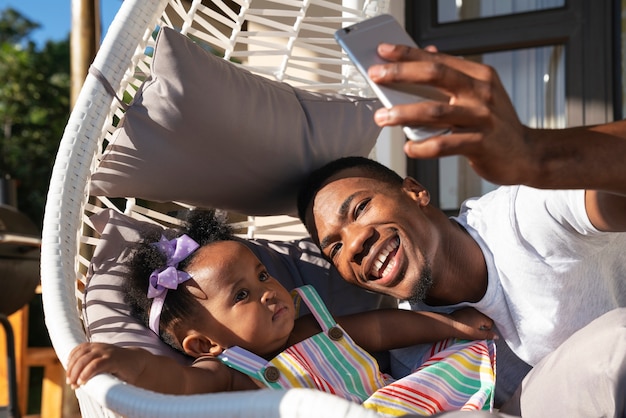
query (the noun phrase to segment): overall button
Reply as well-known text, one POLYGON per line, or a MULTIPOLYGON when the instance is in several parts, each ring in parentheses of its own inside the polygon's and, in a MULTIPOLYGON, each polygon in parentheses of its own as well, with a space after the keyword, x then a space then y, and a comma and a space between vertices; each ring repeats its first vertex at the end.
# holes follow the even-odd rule
POLYGON ((336 341, 340 340, 343 336, 343 332, 339 327, 335 326, 331 328, 330 328, 328 332, 329 337, 333 340, 336 341))
POLYGON ((277 382, 280 376, 280 372, 276 367, 272 366, 268 366, 264 371, 264 376, 267 381, 272 383, 277 382))

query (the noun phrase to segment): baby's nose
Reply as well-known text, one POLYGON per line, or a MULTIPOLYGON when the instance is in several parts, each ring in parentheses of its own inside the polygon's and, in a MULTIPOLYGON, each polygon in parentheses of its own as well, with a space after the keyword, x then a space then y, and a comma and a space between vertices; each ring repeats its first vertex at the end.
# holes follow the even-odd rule
POLYGON ((274 290, 268 290, 264 292, 262 296, 262 302, 268 304, 275 302, 276 295, 276 291, 274 290))

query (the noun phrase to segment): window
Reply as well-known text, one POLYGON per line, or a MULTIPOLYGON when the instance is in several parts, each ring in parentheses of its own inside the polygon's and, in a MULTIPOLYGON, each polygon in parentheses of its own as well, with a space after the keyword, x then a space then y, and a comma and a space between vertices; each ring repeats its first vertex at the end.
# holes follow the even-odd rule
MULTIPOLYGON (((534 127, 553 128, 605 122, 621 114, 621 91, 612 87, 619 85, 619 52, 617 48, 619 31, 613 31, 620 15, 619 1, 590 2, 582 0, 513 0, 505 2, 494 0, 443 0, 413 1, 406 1, 406 28, 419 45, 436 45, 439 50, 491 65, 497 70, 514 104, 523 123, 534 127)), ((451 157, 435 161, 407 161, 407 174, 415 177, 427 187, 442 209, 454 212, 465 198, 486 193, 495 187, 481 179, 471 170, 463 158, 451 157)))
POLYGON ((437 23, 447 23, 464 20, 480 19, 489 17, 507 15, 562 7, 565 6, 565 0, 515 0, 511 1, 493 0, 438 0, 437 5, 437 23))

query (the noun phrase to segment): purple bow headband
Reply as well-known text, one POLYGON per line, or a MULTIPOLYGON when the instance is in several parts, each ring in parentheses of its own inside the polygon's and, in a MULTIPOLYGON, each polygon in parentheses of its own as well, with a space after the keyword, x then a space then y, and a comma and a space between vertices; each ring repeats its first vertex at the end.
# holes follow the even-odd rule
POLYGON ((150 274, 147 296, 149 299, 153 299, 149 315, 149 327, 155 334, 159 335, 159 327, 160 317, 166 295, 169 289, 176 290, 179 285, 192 277, 188 273, 177 269, 179 263, 195 251, 200 245, 187 235, 183 235, 168 241, 163 235, 159 241, 152 244, 162 253, 167 257, 166 267, 162 269, 157 269, 150 274))

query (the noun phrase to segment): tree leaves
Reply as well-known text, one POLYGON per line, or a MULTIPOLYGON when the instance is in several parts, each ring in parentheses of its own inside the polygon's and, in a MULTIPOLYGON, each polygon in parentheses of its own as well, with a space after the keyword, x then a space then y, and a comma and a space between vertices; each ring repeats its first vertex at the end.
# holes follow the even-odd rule
POLYGON ((40 51, 29 38, 30 33, 40 25, 32 22, 11 8, 0 12, 0 174, 9 175, 18 181, 18 208, 25 213, 36 223, 41 224, 50 175, 59 142, 69 114, 69 95, 70 87, 69 64, 69 39, 59 42, 48 41, 40 51))

